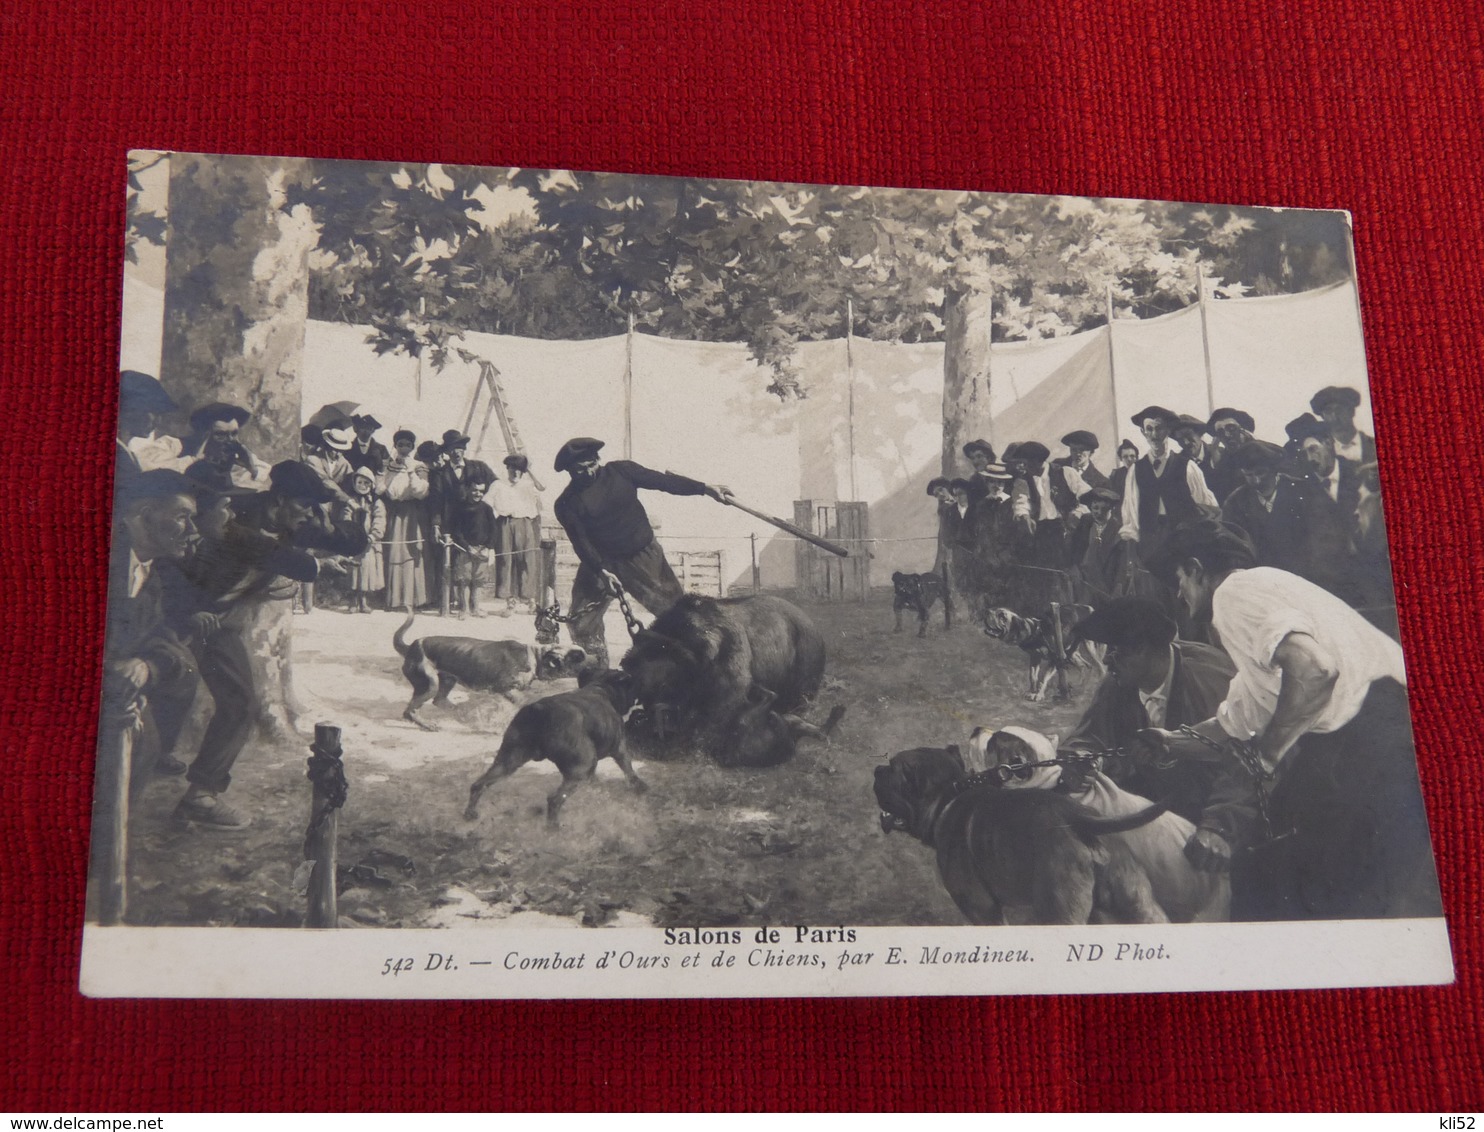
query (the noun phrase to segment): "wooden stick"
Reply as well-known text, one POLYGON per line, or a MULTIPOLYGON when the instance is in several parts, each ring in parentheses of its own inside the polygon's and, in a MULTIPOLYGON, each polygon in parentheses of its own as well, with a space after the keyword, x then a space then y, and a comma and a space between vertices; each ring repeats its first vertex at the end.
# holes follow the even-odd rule
POLYGON ((850 557, 850 551, 846 548, 817 536, 799 527, 780 518, 766 514, 742 503, 730 496, 726 501, 728 505, 733 506, 747 513, 814 545, 841 557, 850 557))
MULTIPOLYGON (((327 776, 312 772, 310 776, 313 783, 309 825, 304 852, 305 859, 313 862, 308 888, 308 907, 305 924, 309 928, 333 928, 338 926, 337 861, 338 811, 343 798, 334 797, 335 782, 327 781, 327 776)), ((316 724, 314 745, 310 748, 315 758, 332 760, 338 768, 341 755, 341 728, 328 724, 316 724)), ((343 770, 338 777, 343 783, 343 770)))

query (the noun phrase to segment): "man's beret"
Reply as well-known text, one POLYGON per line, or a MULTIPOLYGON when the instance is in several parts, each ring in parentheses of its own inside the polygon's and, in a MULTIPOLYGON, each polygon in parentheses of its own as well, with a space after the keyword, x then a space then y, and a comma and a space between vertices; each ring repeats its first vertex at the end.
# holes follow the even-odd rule
POLYGON ((209 425, 218 421, 234 421, 241 426, 251 418, 251 413, 246 409, 229 403, 213 402, 195 410, 189 417, 189 424, 193 431, 205 431, 209 425))
POLYGON ((1328 386, 1317 392, 1311 399, 1310 405, 1315 413, 1322 413, 1327 406, 1338 405, 1353 411, 1359 407, 1362 395, 1356 389, 1349 387, 1328 386))
POLYGON ((131 506, 142 502, 158 500, 176 496, 195 497, 197 485, 186 475, 173 469, 160 468, 141 472, 122 481, 119 487, 119 510, 125 510, 131 506))
POLYGON ((1285 432, 1291 441, 1298 443, 1310 438, 1331 442, 1332 436, 1328 425, 1308 412, 1288 422, 1285 426, 1285 432))
POLYGON ((1037 441, 1025 441, 1015 446, 1015 459, 1030 465, 1043 463, 1050 457, 1050 450, 1043 444, 1037 441))
POLYGON ((271 493, 281 497, 311 504, 328 502, 336 498, 335 493, 313 469, 303 462, 291 460, 281 462, 271 467, 269 480, 271 493))
POLYGON ((558 472, 568 471, 576 462, 590 455, 594 455, 603 448, 605 442, 591 437, 577 437, 567 441, 559 451, 555 459, 554 470, 558 472))
POLYGON ((485 462, 478 460, 469 460, 465 466, 464 482, 465 486, 476 485, 489 486, 495 482, 496 476, 493 469, 485 462))
POLYGON ((1255 422, 1253 417, 1244 411, 1234 408, 1226 407, 1215 410, 1208 419, 1206 428, 1214 437, 1216 424, 1223 420, 1232 420, 1249 433, 1255 431, 1255 422))
POLYGON ((1113 506, 1117 506, 1121 501, 1121 495, 1110 487, 1096 486, 1084 492, 1078 496, 1078 502, 1083 505, 1090 505, 1094 502, 1101 501, 1106 502, 1113 506))
POLYGON ((1272 445, 1259 441, 1251 441, 1237 448, 1231 458, 1238 469, 1243 471, 1247 470, 1277 468, 1283 465, 1285 457, 1282 450, 1272 445))
POLYGON ((1207 422, 1188 414, 1180 414, 1171 428, 1172 432, 1189 429, 1199 436, 1207 432, 1207 422))
POLYGON ((963 445, 962 451, 965 457, 971 456, 974 451, 979 451, 985 454, 991 462, 996 461, 996 454, 994 448, 985 439, 974 439, 963 445))
POLYGON ((1177 624, 1157 601, 1146 597, 1131 596, 1111 600, 1073 627, 1073 637, 1114 646, 1136 648, 1171 644, 1177 633, 1177 624))
POLYGON ((1070 448, 1078 448, 1093 451, 1098 450, 1099 444, 1096 435, 1087 430, 1075 430, 1061 437, 1061 443, 1070 448))
POLYGON ((210 497, 244 497, 258 494, 257 489, 240 486, 234 482, 228 469, 218 464, 207 461, 197 460, 188 466, 184 474, 192 483, 192 489, 198 499, 210 497))
POLYGON ((1203 519, 1176 524, 1163 550, 1150 565, 1150 571, 1171 586, 1175 584, 1177 566, 1189 559, 1197 559, 1208 571, 1220 573, 1232 570, 1250 568, 1257 564, 1256 551, 1247 533, 1239 526, 1212 519, 1203 519))
POLYGON ((156 378, 138 371, 122 370, 120 376, 120 411, 144 411, 161 415, 177 411, 179 407, 156 378))
POLYGON ((1178 422, 1178 415, 1166 408, 1156 405, 1151 405, 1134 414, 1131 419, 1136 426, 1142 428, 1145 420, 1152 419, 1161 421, 1171 428, 1178 422))

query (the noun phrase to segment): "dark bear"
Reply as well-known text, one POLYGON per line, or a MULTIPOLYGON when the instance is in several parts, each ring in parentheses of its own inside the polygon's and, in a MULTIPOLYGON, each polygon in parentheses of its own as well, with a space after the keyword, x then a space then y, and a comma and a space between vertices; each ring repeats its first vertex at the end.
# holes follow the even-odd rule
POLYGON ((753 765, 736 759, 735 725, 748 707, 754 687, 772 695, 767 708, 780 715, 792 714, 812 700, 821 687, 825 661, 824 641, 807 616, 793 604, 770 595, 720 599, 688 594, 658 618, 649 629, 641 631, 620 665, 635 677, 637 697, 652 718, 664 718, 677 735, 716 759, 738 765, 753 765))

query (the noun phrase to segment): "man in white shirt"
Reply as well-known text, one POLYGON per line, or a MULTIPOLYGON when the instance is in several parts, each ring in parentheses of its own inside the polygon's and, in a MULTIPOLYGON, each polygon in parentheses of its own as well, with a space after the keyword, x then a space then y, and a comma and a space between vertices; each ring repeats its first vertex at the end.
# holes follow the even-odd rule
POLYGON ((1334 595, 1290 572, 1257 566, 1251 544, 1240 530, 1214 521, 1177 527, 1159 569, 1173 571, 1182 598, 1194 617, 1210 614, 1213 633, 1237 672, 1217 714, 1194 728, 1205 742, 1160 729, 1142 733, 1147 747, 1161 761, 1200 757, 1199 748, 1212 745, 1232 751, 1248 766, 1249 797, 1216 797, 1186 851, 1201 868, 1226 869, 1238 854, 1242 876, 1233 878, 1234 911, 1253 919, 1351 918, 1438 915, 1441 908, 1415 764, 1400 647, 1334 595))
POLYGON ((541 494, 530 476, 527 456, 512 453, 504 459, 507 479, 492 484, 487 500, 495 512, 497 545, 496 595, 510 600, 533 601, 539 597, 535 590, 539 577, 541 494))

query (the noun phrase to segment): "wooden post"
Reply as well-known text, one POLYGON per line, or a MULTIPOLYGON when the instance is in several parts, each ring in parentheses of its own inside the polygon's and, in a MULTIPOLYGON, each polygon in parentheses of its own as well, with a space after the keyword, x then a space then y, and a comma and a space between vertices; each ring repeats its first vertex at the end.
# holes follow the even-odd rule
POLYGON ((754 594, 760 593, 760 569, 757 554, 757 537, 756 532, 752 532, 750 536, 752 583, 752 590, 754 594))
POLYGON ((1053 601, 1050 604, 1054 641, 1056 649, 1056 667, 1058 682, 1058 699, 1066 699, 1071 696, 1066 673, 1067 659, 1060 615, 1061 603, 1053 601))
MULTIPOLYGON (((814 546, 799 538, 795 543, 796 586, 799 596, 816 600, 819 596, 814 564, 818 556, 814 546)), ((796 500, 794 504, 794 525, 811 533, 816 533, 814 518, 815 506, 813 500, 796 500)))
POLYGON ((442 560, 440 604, 440 615, 446 618, 451 615, 451 544, 443 543, 441 547, 442 560))
POLYGON ((1111 396, 1112 432, 1110 444, 1115 447, 1121 442, 1123 419, 1118 407, 1113 323, 1114 319, 1113 288, 1111 284, 1106 287, 1106 309, 1109 375, 1111 396))
POLYGON ((557 599, 556 588, 556 541, 552 539, 540 539, 539 544, 539 576, 536 592, 542 595, 542 604, 548 606, 555 604, 557 599))
POLYGON ((1206 282, 1203 268, 1197 264, 1197 290, 1200 313, 1208 406, 1208 413, 1214 413, 1214 383, 1211 359, 1207 305, 1206 282))
POLYGON ((855 434, 855 370, 853 358, 853 300, 847 300, 846 370, 847 376, 848 467, 851 499, 858 499, 855 434))
POLYGON ((95 797, 93 836, 95 844, 93 859, 95 901, 94 917, 101 926, 121 924, 127 912, 128 822, 134 731, 131 727, 119 727, 104 734, 104 741, 100 746, 95 797))
POLYGON ((632 426, 633 374, 633 357, 635 326, 635 317, 631 309, 627 317, 626 350, 626 360, 624 376, 624 436, 623 451, 625 459, 632 459, 633 453, 632 426))
POLYGON ((337 854, 338 812, 345 799, 345 783, 341 754, 341 728, 322 723, 316 724, 308 775, 312 784, 312 800, 303 858, 313 864, 308 887, 308 907, 305 926, 311 928, 333 928, 338 926, 337 885, 337 854))

